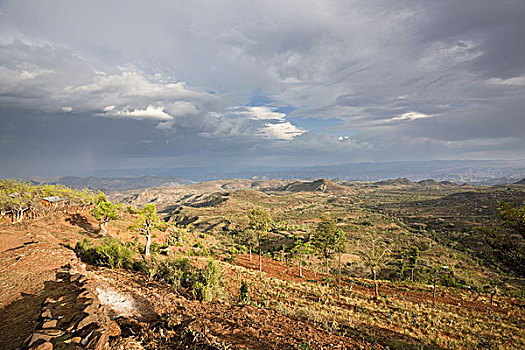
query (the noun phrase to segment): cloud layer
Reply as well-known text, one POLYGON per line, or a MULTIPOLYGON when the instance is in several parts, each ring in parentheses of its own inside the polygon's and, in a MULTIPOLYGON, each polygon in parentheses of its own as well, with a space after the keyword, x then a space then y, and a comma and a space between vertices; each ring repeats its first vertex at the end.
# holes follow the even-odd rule
POLYGON ((7 1, 0 2, 0 116, 3 127, 0 133, 1 161, 16 173, 46 170, 45 159, 52 165, 58 152, 70 160, 90 156, 89 167, 117 166, 193 166, 203 162, 222 164, 325 164, 367 160, 459 158, 521 158, 525 147, 525 62, 522 57, 525 50, 525 3, 515 0, 373 1, 358 0, 294 1, 153 1, 146 3, 90 1, 7 1), (49 154, 33 155, 24 145, 37 143, 33 129, 63 137, 38 139, 49 154), (64 135, 76 135, 63 152, 64 135), (88 124, 93 135, 82 136, 88 124))

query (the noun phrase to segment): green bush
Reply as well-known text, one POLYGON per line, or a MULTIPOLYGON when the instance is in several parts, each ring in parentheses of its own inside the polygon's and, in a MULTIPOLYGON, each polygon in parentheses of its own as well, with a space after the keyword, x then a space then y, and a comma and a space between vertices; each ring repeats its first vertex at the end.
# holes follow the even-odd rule
POLYGON ((224 286, 222 280, 222 274, 218 270, 216 263, 210 259, 207 265, 204 269, 199 271, 198 277, 193 287, 193 291, 196 298, 200 300, 209 301, 215 298, 221 297, 223 293, 224 286))
POLYGON ((220 297, 223 293, 223 284, 221 280, 222 276, 218 271, 217 267, 214 261, 210 259, 205 269, 199 269, 190 264, 189 260, 184 258, 172 259, 174 258, 160 259, 153 256, 148 262, 135 263, 135 269, 147 275, 150 279, 155 278, 172 285, 177 288, 182 287, 190 290, 196 299, 200 300, 209 301, 215 298, 220 297))
POLYGON ((248 286, 246 282, 244 281, 243 280, 240 289, 240 302, 243 304, 247 304, 250 302, 250 298, 248 286))
POLYGON ((222 275, 218 270, 216 263, 210 259, 204 269, 200 269, 190 264, 190 260, 183 258, 174 259, 172 258, 160 259, 156 255, 152 255, 149 260, 134 260, 135 253, 131 245, 122 243, 119 239, 113 239, 107 238, 98 245, 87 239, 77 242, 75 247, 75 251, 82 261, 92 264, 106 267, 131 269, 145 274, 151 279, 158 279, 174 286, 177 288, 182 287, 190 290, 195 297, 199 300, 209 301, 222 296, 224 288, 222 280, 222 275))
POLYGON ((92 264, 114 268, 119 268, 132 269, 134 262, 134 252, 129 245, 124 244, 118 239, 105 238, 98 247, 91 241, 87 239, 77 242, 75 247, 75 251, 82 261, 92 264))

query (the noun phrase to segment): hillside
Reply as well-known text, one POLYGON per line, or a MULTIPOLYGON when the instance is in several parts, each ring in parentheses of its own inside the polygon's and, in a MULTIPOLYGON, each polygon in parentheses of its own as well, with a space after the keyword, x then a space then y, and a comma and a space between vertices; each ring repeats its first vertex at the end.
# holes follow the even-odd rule
POLYGON ((3 349, 14 349, 23 345, 29 335, 64 346, 81 342, 107 341, 110 348, 163 349, 421 349, 471 349, 489 344, 492 348, 511 349, 524 347, 525 334, 521 326, 525 280, 484 259, 476 227, 498 224, 495 215, 498 201, 525 203, 525 193, 521 186, 481 187, 437 184, 431 181, 421 184, 392 181, 381 184, 358 182, 341 185, 325 180, 304 182, 221 180, 207 183, 113 193, 113 198, 137 206, 155 202, 163 220, 172 226, 153 232, 152 259, 142 257, 146 237, 131 227, 138 215, 122 210, 117 218, 108 224, 108 236, 118 240, 106 241, 91 213, 70 207, 36 219, 0 225, 0 319, 12 321, 0 324, 0 343, 3 349), (321 215, 330 215, 337 228, 347 233, 344 254, 331 256, 327 274, 323 257, 316 253, 302 258, 302 278, 293 247, 314 235, 321 215), (256 253, 257 246, 247 241, 248 210, 255 206, 263 207, 272 217, 271 229, 262 241, 262 277, 259 273, 258 259, 249 255, 249 246, 256 253), (379 297, 375 296, 372 275, 360 256, 361 240, 375 236, 379 245, 391 245, 391 259, 379 272, 379 297), (418 262, 411 273, 405 256, 411 247, 418 247, 418 262), (117 268, 102 261, 113 254, 126 260, 117 268), (48 310, 74 319, 67 322, 45 316, 48 310), (102 304, 104 308, 88 308, 80 294, 93 298, 89 303, 102 304), (91 247, 104 246, 104 254, 95 259, 91 247), (80 304, 90 312, 73 318, 80 304), (435 270, 441 270, 435 290, 432 284, 435 270), (100 329, 100 338, 90 338, 89 330, 100 329), (75 325, 81 321, 85 323, 96 322, 83 328, 75 325), (43 327, 55 320, 55 328, 43 327))
POLYGON ((170 205, 175 205, 184 202, 195 202, 200 200, 204 196, 208 194, 245 189, 256 190, 265 190, 275 188, 281 186, 288 182, 283 180, 261 180, 257 181, 238 179, 230 180, 218 180, 180 186, 170 186, 155 188, 142 189, 123 191, 109 191, 109 197, 124 203, 142 205, 153 202, 159 206, 170 205))
POLYGON ((277 190, 295 192, 342 192, 347 191, 345 187, 337 184, 327 179, 321 179, 313 181, 295 181, 277 190))

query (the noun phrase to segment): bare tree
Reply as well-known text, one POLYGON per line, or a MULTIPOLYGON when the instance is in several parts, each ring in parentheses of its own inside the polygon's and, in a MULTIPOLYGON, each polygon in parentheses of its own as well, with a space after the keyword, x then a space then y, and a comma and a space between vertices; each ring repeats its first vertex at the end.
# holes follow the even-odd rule
POLYGON ((239 236, 240 236, 241 243, 249 247, 249 253, 250 261, 252 261, 252 252, 253 248, 258 242, 258 236, 256 232, 252 229, 251 228, 247 228, 247 229, 241 231, 239 236))
POLYGON ((377 280, 377 274, 390 262, 391 258, 390 254, 391 250, 390 245, 385 242, 383 237, 368 235, 360 238, 357 244, 357 253, 366 267, 370 268, 373 276, 374 286, 374 293, 376 300, 379 295, 377 280))

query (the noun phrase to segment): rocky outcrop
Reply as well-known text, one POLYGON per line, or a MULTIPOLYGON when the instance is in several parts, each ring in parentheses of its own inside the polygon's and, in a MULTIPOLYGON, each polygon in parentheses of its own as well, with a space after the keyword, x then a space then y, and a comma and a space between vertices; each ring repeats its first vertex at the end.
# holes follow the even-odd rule
POLYGON ((43 302, 38 327, 26 341, 26 349, 94 349, 99 350, 108 348, 109 337, 120 335, 120 329, 117 324, 109 319, 106 309, 99 301, 95 285, 87 279, 84 267, 80 263, 73 266, 68 264, 63 271, 57 272, 57 282, 69 282, 70 288, 62 295, 56 299, 48 298, 43 302))

